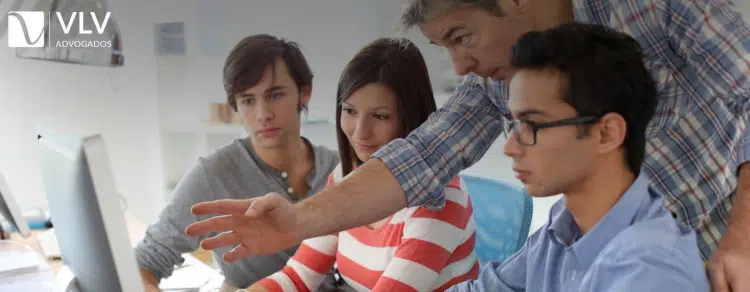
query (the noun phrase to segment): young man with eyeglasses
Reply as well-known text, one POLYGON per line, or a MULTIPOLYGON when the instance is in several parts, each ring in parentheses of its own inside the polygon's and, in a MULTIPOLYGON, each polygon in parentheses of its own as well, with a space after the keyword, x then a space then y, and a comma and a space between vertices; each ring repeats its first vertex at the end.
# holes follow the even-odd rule
POLYGON ((563 198, 552 207, 548 223, 529 238, 527 244, 518 252, 502 262, 491 262, 482 269, 479 279, 452 287, 455 291, 709 291, 708 283, 693 230, 677 222, 666 208, 662 194, 648 187, 647 177, 640 172, 644 157, 647 126, 654 114, 657 101, 657 91, 654 81, 642 62, 642 54, 638 43, 628 36, 600 26, 576 24, 522 36, 512 51, 510 63, 517 72, 509 84, 509 105, 513 118, 506 128, 509 138, 503 152, 513 160, 513 168, 530 196, 545 197, 563 193, 563 198))

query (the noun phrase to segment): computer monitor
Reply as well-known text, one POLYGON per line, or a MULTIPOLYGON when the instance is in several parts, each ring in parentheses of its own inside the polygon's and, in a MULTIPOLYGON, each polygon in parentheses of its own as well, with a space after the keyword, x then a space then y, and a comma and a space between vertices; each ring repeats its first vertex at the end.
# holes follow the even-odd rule
POLYGON ((14 196, 9 187, 2 173, 0 173, 0 214, 9 222, 12 227, 24 237, 29 237, 31 234, 30 228, 14 198, 14 196))
POLYGON ((139 273, 128 235, 125 217, 121 207, 104 141, 100 135, 92 135, 79 138, 53 129, 43 125, 37 125, 37 131, 39 136, 41 167, 44 186, 50 209, 51 218, 63 260, 65 271, 70 271, 74 275, 77 288, 80 292, 118 291, 143 291, 139 273))

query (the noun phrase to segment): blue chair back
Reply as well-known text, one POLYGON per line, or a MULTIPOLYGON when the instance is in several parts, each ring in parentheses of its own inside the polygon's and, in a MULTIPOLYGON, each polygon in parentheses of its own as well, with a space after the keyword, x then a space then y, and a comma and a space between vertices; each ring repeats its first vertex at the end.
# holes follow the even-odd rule
POLYGON ((468 175, 461 175, 469 193, 472 203, 476 225, 476 239, 475 252, 482 265, 490 261, 501 261, 519 250, 525 243, 528 236, 533 210, 533 201, 522 189, 500 181, 468 175))

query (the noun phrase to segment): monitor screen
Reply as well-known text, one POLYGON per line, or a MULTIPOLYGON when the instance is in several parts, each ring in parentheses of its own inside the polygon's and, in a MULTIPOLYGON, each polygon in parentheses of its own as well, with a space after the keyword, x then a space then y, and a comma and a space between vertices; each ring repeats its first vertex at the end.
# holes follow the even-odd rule
POLYGON ((142 291, 142 286, 125 221, 104 141, 100 134, 80 138, 39 125, 38 127, 42 176, 55 232, 64 264, 75 275, 78 291, 84 292, 113 291, 142 291))
POLYGON ((29 237, 31 233, 29 226, 15 200, 14 196, 9 187, 2 173, 0 173, 0 211, 1 219, 8 221, 14 230, 25 237, 29 237))

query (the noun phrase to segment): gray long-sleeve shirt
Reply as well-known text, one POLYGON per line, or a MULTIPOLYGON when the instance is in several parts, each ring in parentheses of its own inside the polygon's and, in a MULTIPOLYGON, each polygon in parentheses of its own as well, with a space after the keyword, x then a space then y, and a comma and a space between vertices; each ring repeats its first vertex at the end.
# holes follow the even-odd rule
MULTIPOLYGON (((206 156, 199 159, 192 169, 185 174, 177 185, 169 200, 168 204, 159 215, 157 222, 150 225, 143 240, 135 248, 136 259, 139 267, 146 269, 160 279, 171 276, 175 265, 183 263, 181 254, 198 250, 200 240, 217 235, 216 233, 197 237, 189 237, 183 232, 189 224, 211 217, 193 215, 190 210, 192 205, 201 202, 223 199, 243 199, 262 196, 270 192, 274 192, 284 195, 292 202, 297 202, 289 194, 293 191, 287 179, 287 174, 271 167, 262 161, 252 149, 248 138, 237 139, 206 156)), ((214 259, 219 264, 228 284, 238 287, 245 287, 281 269, 296 250, 297 246, 282 252, 270 255, 254 256, 231 263, 224 262, 221 258, 231 247, 218 249, 213 252, 214 259)), ((310 189, 302 199, 306 198, 322 190, 325 186, 329 175, 340 161, 337 152, 321 146, 312 146, 315 158, 315 169, 306 177, 310 189)))

